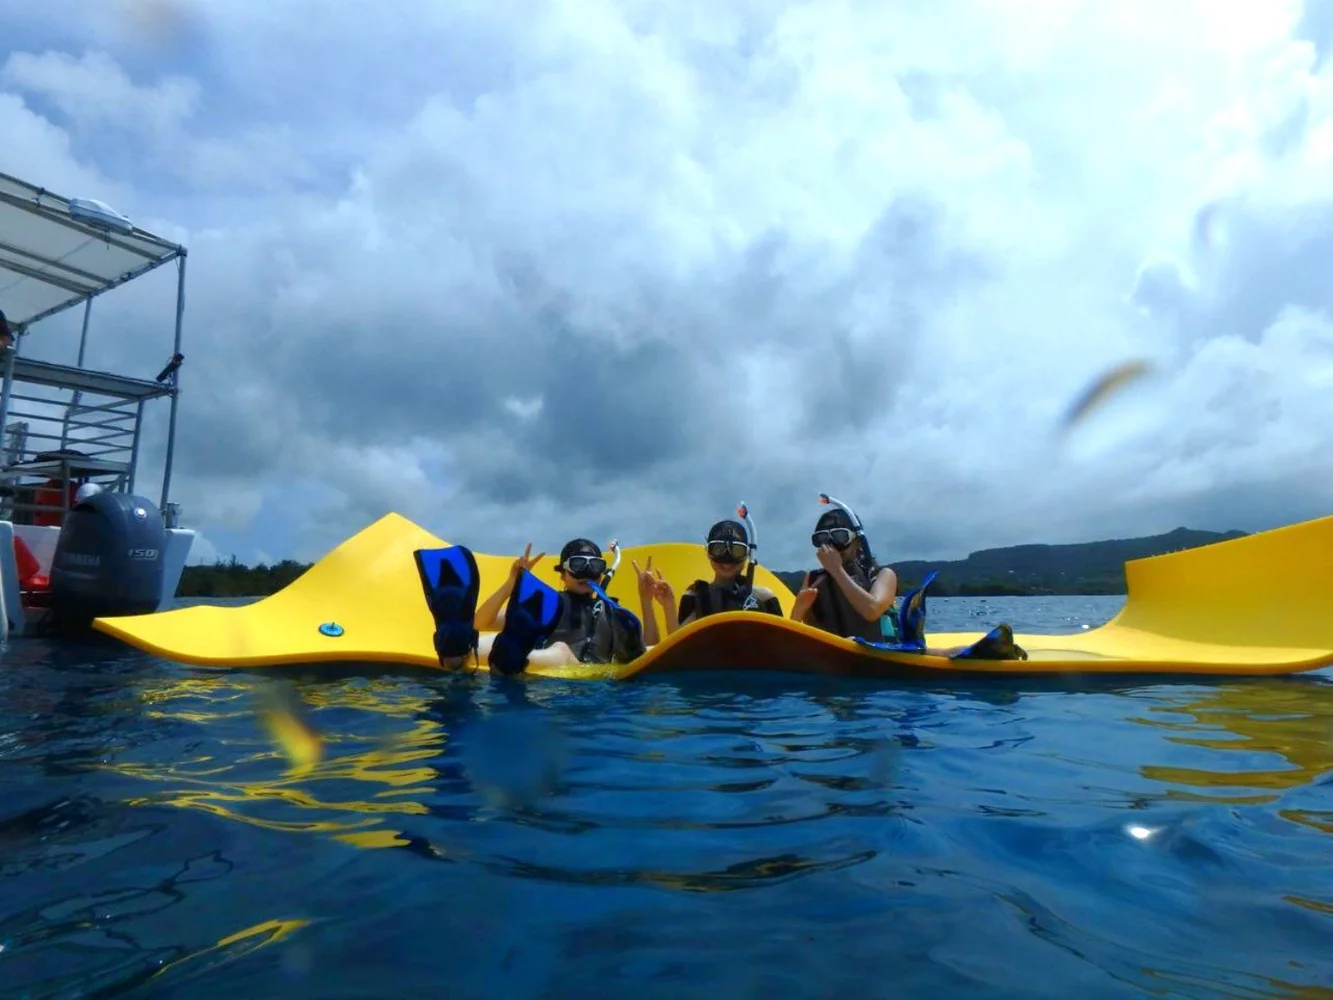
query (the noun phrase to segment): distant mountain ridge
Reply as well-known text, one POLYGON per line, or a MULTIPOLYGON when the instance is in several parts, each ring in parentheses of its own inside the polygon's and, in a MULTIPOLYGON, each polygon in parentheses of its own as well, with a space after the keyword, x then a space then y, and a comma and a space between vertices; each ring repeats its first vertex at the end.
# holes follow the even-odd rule
MULTIPOLYGON (((935 569, 939 574, 929 593, 938 596, 1073 595, 1126 594, 1124 562, 1245 536, 1245 531, 1211 532, 1180 527, 1162 535, 1066 544, 1030 544, 982 550, 971 553, 966 559, 949 561, 906 560, 889 564, 899 576, 899 592, 920 583, 926 573, 935 569)), ((800 588, 805 571, 773 571, 794 592, 800 588)))
MULTIPOLYGON (((889 563, 899 576, 899 591, 915 586, 932 568, 940 573, 930 593, 939 596, 1064 595, 1123 594, 1127 591, 1122 567, 1126 561, 1204 545, 1246 535, 1244 531, 1214 532, 1179 528, 1158 536, 1067 544, 1033 544, 980 550, 959 561, 911 560, 889 563)), ((291 583, 310 566, 288 559, 272 565, 244 566, 233 557, 229 561, 217 560, 214 564, 185 566, 177 597, 255 597, 269 595, 291 583)), ((805 571, 773 571, 794 592, 799 589, 805 571)), ((811 553, 811 566, 817 565, 811 553)))

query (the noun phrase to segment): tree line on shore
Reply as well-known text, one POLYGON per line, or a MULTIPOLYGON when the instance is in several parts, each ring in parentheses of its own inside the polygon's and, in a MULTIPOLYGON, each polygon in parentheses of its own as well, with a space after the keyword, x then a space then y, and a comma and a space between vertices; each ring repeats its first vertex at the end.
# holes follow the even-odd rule
MULTIPOLYGON (((966 559, 950 561, 911 560, 889 563, 899 575, 900 591, 915 585, 932 569, 939 574, 929 593, 935 596, 1123 595, 1126 591, 1124 562, 1242 536, 1242 531, 1216 532, 1179 528, 1162 535, 1071 544, 1034 544, 982 550, 970 554, 966 559)), ((230 598, 263 597, 282 589, 303 574, 311 564, 286 559, 271 565, 246 566, 234 558, 184 567, 178 597, 230 598)), ((800 587, 805 571, 773 571, 792 591, 800 587)))

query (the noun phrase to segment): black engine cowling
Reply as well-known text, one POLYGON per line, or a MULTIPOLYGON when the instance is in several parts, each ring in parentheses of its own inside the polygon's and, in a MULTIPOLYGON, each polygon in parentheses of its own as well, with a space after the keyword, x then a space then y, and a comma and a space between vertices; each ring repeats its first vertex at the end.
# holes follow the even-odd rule
POLYGON ((150 613, 158 609, 164 574, 163 561, 167 538, 162 516, 151 500, 131 494, 101 491, 77 503, 70 509, 60 533, 50 572, 51 612, 58 629, 86 629, 96 617, 150 613))

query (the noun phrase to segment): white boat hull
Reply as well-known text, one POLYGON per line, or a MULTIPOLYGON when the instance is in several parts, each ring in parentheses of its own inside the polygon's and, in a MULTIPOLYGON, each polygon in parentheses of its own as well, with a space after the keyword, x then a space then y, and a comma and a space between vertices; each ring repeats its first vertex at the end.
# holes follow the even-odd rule
MULTIPOLYGON (((22 606, 14 546, 14 536, 21 538, 41 566, 41 572, 49 576, 60 532, 59 526, 14 525, 11 521, 0 520, 0 578, 3 582, 4 608, 8 615, 10 636, 35 635, 42 612, 31 613, 22 606)), ((163 581, 156 611, 164 611, 172 606, 195 536, 194 529, 168 528, 163 557, 163 581)))

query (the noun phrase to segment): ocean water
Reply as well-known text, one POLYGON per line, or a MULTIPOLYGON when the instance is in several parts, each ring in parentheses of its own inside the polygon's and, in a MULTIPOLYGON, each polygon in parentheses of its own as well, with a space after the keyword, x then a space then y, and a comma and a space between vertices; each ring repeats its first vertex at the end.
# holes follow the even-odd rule
MULTIPOLYGON (((367 997, 898 998, 1333 997, 1333 684, 1321 676, 1229 682, 885 682, 713 673, 618 684, 538 681, 499 687, 482 678, 362 668, 214 672, 176 665, 119 646, 58 647, 23 639, 0 659, 0 997, 358 998, 367 997), (300 698, 324 747, 317 763, 291 758, 260 713, 279 689, 300 698)), ((1102 623, 1120 607, 1120 598, 934 599, 932 629, 981 628, 1006 618, 1021 630, 1064 631, 1102 623)))

